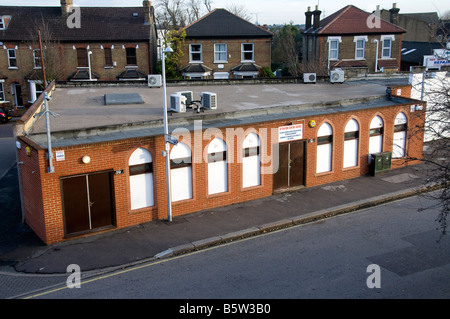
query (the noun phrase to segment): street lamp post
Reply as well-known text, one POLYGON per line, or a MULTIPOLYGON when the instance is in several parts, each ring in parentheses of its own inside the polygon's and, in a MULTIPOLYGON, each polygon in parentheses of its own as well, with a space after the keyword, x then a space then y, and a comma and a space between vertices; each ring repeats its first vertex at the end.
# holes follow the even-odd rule
POLYGON ((88 54, 88 60, 89 76, 89 80, 92 81, 91 63, 91 59, 92 51, 89 51, 88 54))
POLYGON ((165 59, 165 55, 174 51, 170 47, 170 46, 164 49, 161 45, 162 69, 163 93, 164 118, 164 137, 165 153, 164 151, 166 162, 166 177, 167 199, 168 221, 171 222, 172 220, 171 194, 171 186, 170 165, 170 144, 167 139, 169 134, 168 129, 167 99, 166 84, 165 59))

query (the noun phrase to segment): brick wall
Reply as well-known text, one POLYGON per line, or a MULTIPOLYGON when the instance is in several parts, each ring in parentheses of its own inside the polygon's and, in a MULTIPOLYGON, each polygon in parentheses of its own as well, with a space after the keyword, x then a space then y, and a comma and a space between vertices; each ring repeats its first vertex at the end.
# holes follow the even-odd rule
POLYGON ((183 67, 189 64, 190 56, 190 52, 189 50, 190 44, 202 44, 203 62, 204 65, 212 69, 212 73, 217 72, 230 72, 231 69, 241 64, 241 45, 244 43, 254 43, 254 54, 255 64, 256 64, 262 67, 271 67, 271 39, 225 39, 227 40, 219 39, 198 40, 192 39, 186 39, 182 49, 184 54, 180 62, 180 67, 183 67), (221 43, 227 44, 227 55, 228 63, 214 63, 214 44, 219 44, 221 43), (218 65, 223 65, 224 68, 219 69, 218 65))
MULTIPOLYGON (((266 133, 261 135, 261 153, 271 158, 272 145, 278 143, 276 135, 272 136, 271 131, 292 122, 305 124, 303 139, 310 142, 306 142, 306 162, 305 179, 306 187, 310 187, 363 175, 369 173, 368 158, 369 125, 374 116, 379 115, 383 118, 385 130, 383 142, 383 151, 392 151, 392 141, 394 130, 394 119, 399 112, 404 112, 408 118, 408 127, 413 128, 423 122, 424 110, 412 113, 410 107, 418 102, 412 101, 406 104, 351 112, 347 111, 325 115, 280 121, 273 121, 245 126, 240 128, 244 135, 236 135, 234 128, 224 128, 210 134, 198 133, 184 136, 175 134, 180 141, 190 145, 193 152, 192 179, 194 198, 172 203, 172 214, 175 216, 270 196, 273 192, 273 176, 269 174, 261 175, 261 185, 246 189, 242 187, 242 166, 240 162, 243 138, 252 131, 266 133), (203 152, 214 137, 223 137, 228 147, 228 192, 208 196, 208 164, 202 159, 203 152), (316 174, 317 131, 323 122, 329 122, 333 128, 333 151, 332 172, 316 174), (343 169, 344 128, 347 122, 353 118, 358 121, 360 129, 358 166, 350 168, 343 169), (309 120, 316 120, 317 126, 313 128, 307 126, 309 120)), ((55 173, 48 174, 44 151, 35 147, 30 158, 20 151, 20 159, 24 161, 21 174, 24 187, 25 207, 27 221, 39 236, 48 244, 65 240, 60 178, 75 175, 110 170, 123 170, 124 174, 114 175, 114 195, 116 214, 116 228, 123 228, 154 220, 167 218, 165 159, 160 155, 164 147, 164 140, 162 136, 130 139, 119 141, 91 144, 53 149, 65 151, 65 161, 54 162, 55 173), (154 194, 155 203, 153 207, 131 210, 128 162, 130 156, 139 146, 151 151, 153 159, 154 194), (90 164, 83 164, 81 158, 85 155, 91 156, 90 164)), ((412 134, 407 146, 408 154, 420 158, 422 154, 422 133, 412 134)), ((395 159, 392 164, 394 168, 415 163, 407 163, 402 159, 395 159)))

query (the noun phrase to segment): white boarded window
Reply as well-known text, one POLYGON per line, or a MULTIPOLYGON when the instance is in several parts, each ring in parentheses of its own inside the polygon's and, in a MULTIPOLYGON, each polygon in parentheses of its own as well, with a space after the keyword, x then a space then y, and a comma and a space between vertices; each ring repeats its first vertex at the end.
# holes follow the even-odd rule
POLYGON ((149 151, 142 148, 140 148, 134 151, 129 160, 130 186, 131 208, 133 210, 146 207, 153 206, 154 204, 153 175, 152 157, 149 151))
POLYGON ((171 195, 173 203, 174 202, 193 198, 192 181, 192 169, 191 150, 186 144, 182 143, 178 143, 172 150, 170 155, 171 161, 171 195))
POLYGON ((379 116, 375 116, 372 120, 370 126, 369 150, 369 164, 371 161, 371 154, 374 154, 382 152, 383 148, 383 144, 384 124, 382 118, 379 116))
POLYGON ((226 192, 228 191, 227 149, 226 144, 221 138, 216 138, 212 140, 208 147, 208 194, 216 194, 226 192))
POLYGON ((355 119, 351 119, 347 124, 345 128, 344 143, 344 168, 353 167, 358 165, 358 157, 359 131, 359 127, 358 123, 355 119))
POLYGON ((393 154, 392 158, 400 158, 405 157, 406 153, 406 145, 407 123, 407 118, 405 114, 403 113, 399 113, 396 118, 395 120, 394 127, 394 131, 393 154))
POLYGON ((319 129, 317 139, 317 163, 316 172, 319 173, 327 172, 332 170, 332 152, 333 130, 329 123, 323 123, 319 129))
POLYGON ((261 172, 260 149, 260 140, 257 134, 251 132, 246 138, 243 143, 243 181, 243 188, 261 185, 261 172))

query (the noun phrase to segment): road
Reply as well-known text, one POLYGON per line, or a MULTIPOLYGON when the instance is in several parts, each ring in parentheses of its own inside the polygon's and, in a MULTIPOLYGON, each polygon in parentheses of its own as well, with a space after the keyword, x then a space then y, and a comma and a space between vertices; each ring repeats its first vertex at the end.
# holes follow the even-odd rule
POLYGON ((10 122, 4 124, 0 124, 0 180, 12 166, 16 160, 15 145, 15 140, 13 134, 13 130, 12 128, 14 123, 10 122))
MULTIPOLYGON (((407 299, 450 298, 450 238, 446 235, 438 242, 440 232, 436 230, 436 210, 418 212, 418 208, 434 203, 423 197, 414 197, 361 211, 286 229, 177 257, 160 260, 82 280, 79 288, 69 289, 65 283, 25 296, 30 298, 81 299, 114 298, 135 299, 301 299, 329 298, 360 299, 407 299), (370 265, 379 266, 379 271, 367 270, 370 265), (379 283, 381 288, 373 287, 369 288, 368 283, 379 283)), ((178 304, 167 309, 167 314, 181 310, 178 304)), ((216 311, 224 311, 223 306, 216 311)))

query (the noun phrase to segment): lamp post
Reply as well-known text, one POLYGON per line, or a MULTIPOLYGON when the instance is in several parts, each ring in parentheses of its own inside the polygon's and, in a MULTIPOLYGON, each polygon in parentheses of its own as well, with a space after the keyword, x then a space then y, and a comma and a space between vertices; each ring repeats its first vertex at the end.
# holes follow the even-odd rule
POLYGON ((88 59, 89 75, 89 80, 92 81, 91 63, 91 59, 92 51, 89 51, 88 54, 88 59))
POLYGON ((165 55, 174 51, 169 46, 164 49, 161 45, 162 70, 163 92, 164 119, 164 137, 165 153, 164 151, 166 162, 166 177, 167 199, 168 221, 171 222, 172 220, 171 194, 171 186, 170 165, 170 144, 167 138, 169 133, 168 130, 168 125, 167 102, 166 82, 165 61, 165 55))

